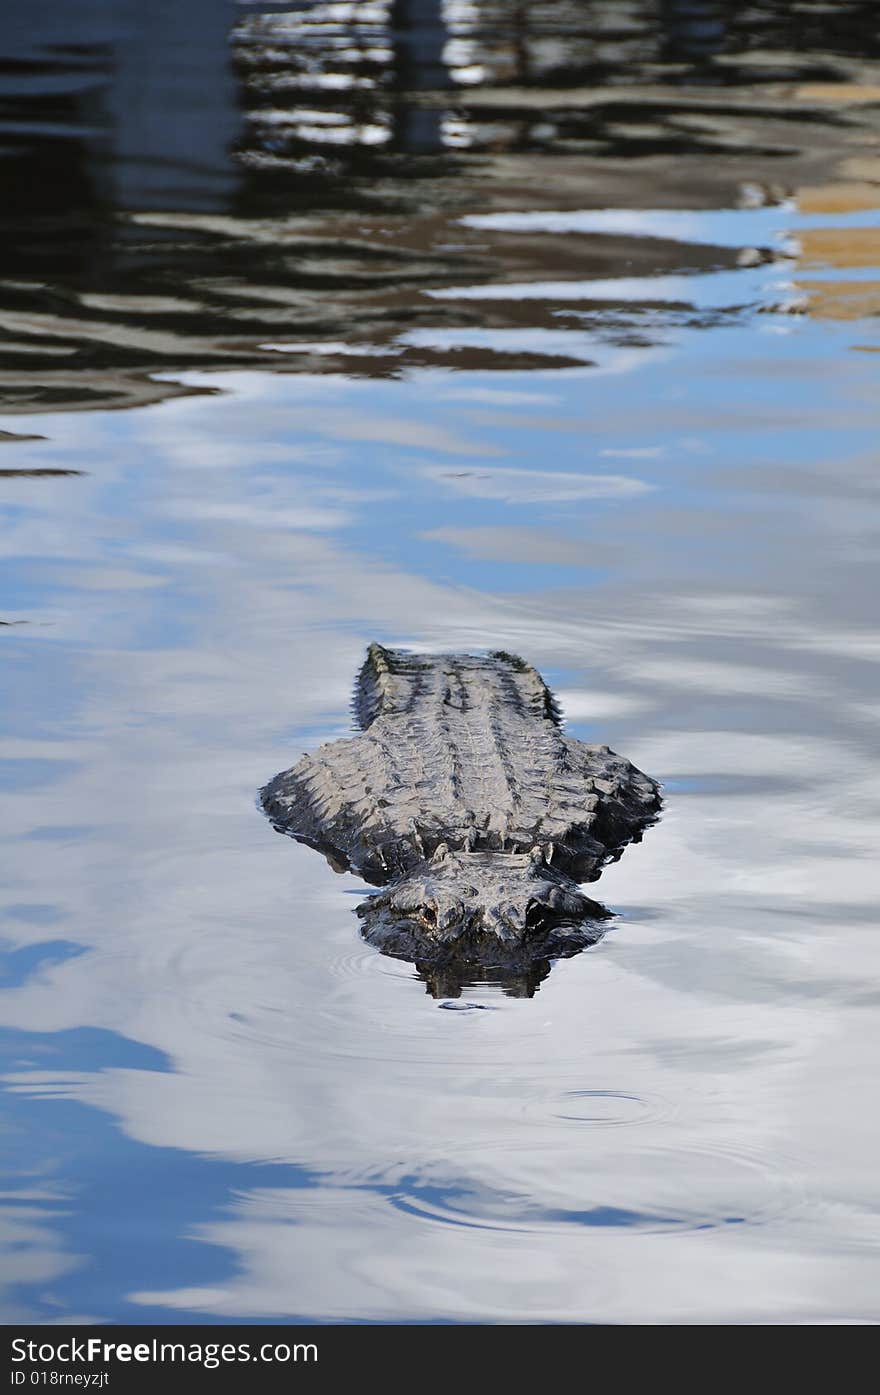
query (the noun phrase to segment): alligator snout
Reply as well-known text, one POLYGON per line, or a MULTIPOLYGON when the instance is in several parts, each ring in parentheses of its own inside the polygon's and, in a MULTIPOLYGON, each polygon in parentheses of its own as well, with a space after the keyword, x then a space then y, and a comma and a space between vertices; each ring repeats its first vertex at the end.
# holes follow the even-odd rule
POLYGON ((574 953, 601 937, 601 922, 609 917, 604 907, 584 896, 573 881, 535 856, 521 854, 450 852, 446 849, 408 875, 401 878, 357 906, 365 939, 388 954, 429 966, 448 966, 456 961, 464 972, 468 965, 520 972, 535 960, 574 953))

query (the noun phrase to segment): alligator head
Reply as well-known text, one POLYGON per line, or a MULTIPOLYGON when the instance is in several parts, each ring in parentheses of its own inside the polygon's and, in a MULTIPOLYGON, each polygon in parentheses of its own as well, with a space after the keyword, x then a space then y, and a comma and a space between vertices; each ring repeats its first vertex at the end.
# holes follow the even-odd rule
POLYGON ((606 909, 582 894, 573 880, 547 863, 542 849, 521 853, 450 851, 442 843, 432 857, 357 906, 364 938, 390 956, 414 962, 430 986, 433 979, 444 983, 492 978, 512 988, 535 977, 535 971, 552 957, 571 955, 598 940, 602 933, 597 923, 610 917, 606 909))

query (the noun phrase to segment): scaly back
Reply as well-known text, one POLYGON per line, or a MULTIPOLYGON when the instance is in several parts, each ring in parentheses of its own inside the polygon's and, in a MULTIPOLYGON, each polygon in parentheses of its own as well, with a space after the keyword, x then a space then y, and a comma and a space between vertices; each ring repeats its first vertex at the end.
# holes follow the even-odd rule
POLYGON ((437 704, 462 711, 497 702, 509 715, 528 716, 560 726, 561 718, 555 699, 539 673, 521 658, 504 651, 495 651, 483 657, 464 654, 423 655, 390 649, 373 642, 368 648, 367 656, 356 681, 353 706, 356 719, 362 730, 367 730, 377 717, 413 713, 423 704, 437 704))

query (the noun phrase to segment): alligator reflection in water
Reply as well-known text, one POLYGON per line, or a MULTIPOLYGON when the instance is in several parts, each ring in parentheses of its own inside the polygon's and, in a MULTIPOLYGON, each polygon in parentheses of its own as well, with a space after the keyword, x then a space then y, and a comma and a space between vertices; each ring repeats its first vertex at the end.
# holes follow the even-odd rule
POLYGON ((262 792, 263 805, 279 830, 322 851, 336 870, 351 870, 384 890, 358 907, 364 938, 388 955, 414 962, 434 996, 454 996, 466 980, 499 980, 516 996, 530 996, 548 970, 551 957, 567 957, 596 942, 609 912, 580 893, 577 884, 597 879, 604 863, 615 858, 656 818, 660 803, 657 783, 603 745, 588 745, 562 734, 556 701, 539 674, 520 658, 501 651, 487 655, 414 655, 372 644, 359 677, 353 702, 362 735, 329 744, 273 779, 262 792))

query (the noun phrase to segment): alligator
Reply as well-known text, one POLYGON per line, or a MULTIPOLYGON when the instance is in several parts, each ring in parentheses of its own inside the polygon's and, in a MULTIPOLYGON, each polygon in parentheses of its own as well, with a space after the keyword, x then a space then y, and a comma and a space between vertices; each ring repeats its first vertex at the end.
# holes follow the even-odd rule
POLYGON ((579 890, 659 816, 660 785, 604 745, 586 744, 565 734, 557 701, 538 672, 520 657, 500 650, 483 655, 413 653, 372 643, 356 682, 353 707, 360 734, 324 745, 261 789, 261 802, 276 829, 322 852, 335 871, 351 871, 381 890, 356 907, 364 939, 388 955, 414 962, 434 995, 455 994, 464 980, 508 978, 515 993, 531 995, 553 958, 573 955, 600 938, 609 912, 579 890))

